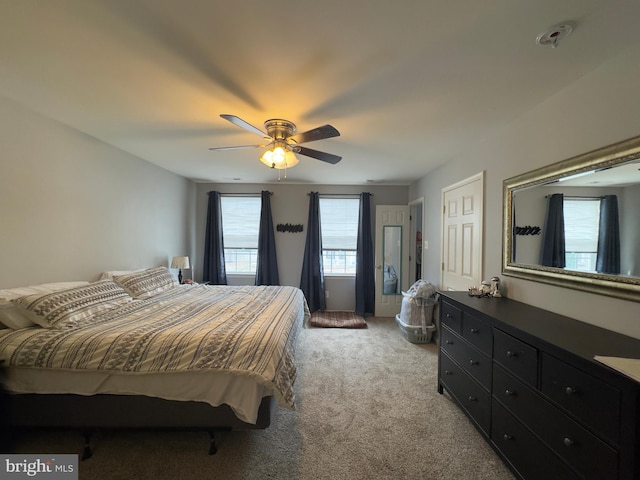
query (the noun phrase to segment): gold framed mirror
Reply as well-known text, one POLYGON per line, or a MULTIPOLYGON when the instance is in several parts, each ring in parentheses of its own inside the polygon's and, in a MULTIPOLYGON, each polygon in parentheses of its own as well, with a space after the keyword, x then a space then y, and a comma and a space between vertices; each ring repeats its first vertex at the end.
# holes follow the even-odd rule
POLYGON ((640 302, 640 135, 503 181, 503 231, 502 274, 640 302))

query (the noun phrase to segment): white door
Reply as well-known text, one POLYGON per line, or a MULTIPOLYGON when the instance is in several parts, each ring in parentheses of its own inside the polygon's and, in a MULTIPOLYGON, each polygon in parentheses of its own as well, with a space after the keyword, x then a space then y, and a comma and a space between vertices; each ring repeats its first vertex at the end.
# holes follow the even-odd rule
POLYGON ((377 205, 376 212, 375 256, 376 260, 375 299, 375 316, 382 317, 392 317, 400 312, 402 301, 402 290, 408 289, 409 259, 409 207, 396 205, 377 205))
POLYGON ((441 286, 442 290, 466 290, 473 285, 480 287, 483 266, 482 257, 483 219, 483 195, 484 187, 483 172, 443 189, 442 194, 443 215, 442 230, 442 245, 441 286))

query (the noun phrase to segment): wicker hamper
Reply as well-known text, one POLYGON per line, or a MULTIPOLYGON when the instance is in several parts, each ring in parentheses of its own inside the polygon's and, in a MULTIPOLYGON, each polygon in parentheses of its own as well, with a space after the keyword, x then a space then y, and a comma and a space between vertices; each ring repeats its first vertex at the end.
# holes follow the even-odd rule
POLYGON ((436 290, 432 285, 423 280, 419 280, 406 292, 402 292, 403 298, 400 314, 396 315, 396 320, 404 337, 409 341, 413 343, 429 343, 436 328, 433 322, 433 312, 436 301, 436 290))
POLYGON ((430 343, 436 330, 436 325, 434 324, 428 325, 424 327, 421 325, 416 326, 403 324, 399 314, 395 317, 403 337, 409 342, 419 344, 426 343, 430 343))

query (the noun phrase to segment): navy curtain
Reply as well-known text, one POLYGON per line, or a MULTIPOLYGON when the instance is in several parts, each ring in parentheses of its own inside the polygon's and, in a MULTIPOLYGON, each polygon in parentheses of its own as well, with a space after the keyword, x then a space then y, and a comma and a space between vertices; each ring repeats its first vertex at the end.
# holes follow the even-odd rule
POLYGON ((618 204, 616 195, 608 195, 601 198, 600 209, 599 230, 596 265, 596 270, 599 273, 612 274, 620 274, 620 238, 619 227, 618 204))
POLYGON ((220 193, 216 191, 212 191, 208 193, 208 206, 204 250, 203 281, 207 283, 221 285, 226 285, 227 283, 224 253, 222 218, 221 197, 220 193))
POLYGON ((545 266, 561 268, 565 268, 565 236, 564 225, 563 202, 563 194, 554 194, 549 197, 546 217, 543 232, 543 245, 541 259, 541 265, 545 266))
POLYGON ((279 285, 279 278, 275 240, 270 201, 271 193, 268 191, 261 191, 261 211, 259 231, 257 269, 255 281, 255 285, 279 285))
POLYGON ((311 192, 310 194, 306 241, 304 254, 300 287, 306 298, 309 309, 312 314, 315 311, 324 311, 326 307, 322 252, 322 243, 320 217, 319 196, 318 192, 311 192))
POLYGON ((355 295, 356 306, 355 311, 357 315, 363 316, 367 313, 373 314, 375 305, 375 288, 374 251, 373 249, 370 193, 364 192, 360 194, 356 260, 355 295))

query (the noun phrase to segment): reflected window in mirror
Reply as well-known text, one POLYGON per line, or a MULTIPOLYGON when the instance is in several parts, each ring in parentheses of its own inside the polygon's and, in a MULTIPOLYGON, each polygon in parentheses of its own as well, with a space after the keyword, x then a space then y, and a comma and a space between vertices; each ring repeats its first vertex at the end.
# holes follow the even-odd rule
POLYGON ((596 272, 596 262, 598 246, 598 239, 600 208, 600 198, 577 198, 565 197, 563 201, 565 225, 565 268, 572 270, 591 272, 596 272))

